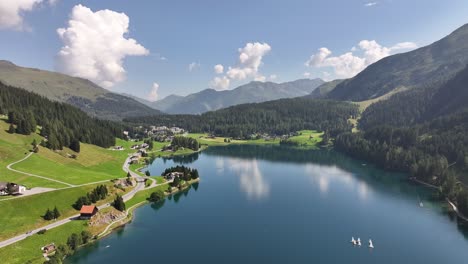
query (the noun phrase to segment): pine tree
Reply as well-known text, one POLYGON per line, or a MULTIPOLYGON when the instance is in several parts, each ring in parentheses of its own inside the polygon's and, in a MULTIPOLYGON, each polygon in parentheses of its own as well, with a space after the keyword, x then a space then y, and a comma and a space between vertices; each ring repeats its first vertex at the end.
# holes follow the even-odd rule
POLYGON ((17 131, 16 130, 13 124, 10 124, 9 128, 8 133, 13 134, 17 131))
POLYGON ((56 206, 55 207, 53 211, 53 217, 54 219, 58 219, 60 216, 61 215, 56 206))
POLYGON ((126 208, 125 204, 122 197, 123 196, 117 195, 113 203, 114 208, 118 210, 123 212, 126 208))
POLYGON ((45 220, 50 220, 54 219, 54 217, 53 212, 48 209, 47 210, 43 217, 45 220))

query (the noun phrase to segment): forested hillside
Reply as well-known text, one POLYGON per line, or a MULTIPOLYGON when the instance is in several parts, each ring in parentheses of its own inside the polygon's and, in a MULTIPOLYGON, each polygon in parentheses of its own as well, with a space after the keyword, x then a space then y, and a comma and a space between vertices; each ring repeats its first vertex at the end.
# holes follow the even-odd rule
POLYGON ((6 85, 23 89, 38 94, 54 101, 64 102, 77 107, 91 116, 111 120, 121 120, 125 117, 160 114, 158 110, 153 109, 129 97, 114 93, 102 88, 88 80, 59 73, 36 69, 21 67, 14 64, 8 61, 0 60, 0 81, 6 85))
POLYGON ((324 100, 314 100, 303 98, 295 98, 293 99, 283 99, 261 103, 245 104, 205 113, 201 115, 163 115, 126 119, 127 122, 155 125, 178 126, 193 132, 205 132, 212 133, 219 136, 226 136, 238 138, 246 138, 252 134, 257 133, 267 133, 276 135, 280 135, 305 129, 309 129, 322 131, 326 131, 333 136, 346 131, 351 131, 352 127, 348 122, 349 118, 358 114, 358 107, 349 103, 324 100))
POLYGON ((27 135, 36 131, 36 125, 42 126, 41 135, 48 139, 45 145, 52 149, 60 149, 63 147, 70 147, 75 150, 80 141, 85 143, 89 143, 103 147, 108 147, 115 144, 115 137, 120 137, 122 134, 122 129, 120 125, 114 122, 95 119, 90 117, 85 113, 75 107, 62 103, 50 101, 49 99, 27 91, 9 86, 0 83, 0 113, 8 116, 8 121, 11 124, 9 133, 19 133, 27 135))

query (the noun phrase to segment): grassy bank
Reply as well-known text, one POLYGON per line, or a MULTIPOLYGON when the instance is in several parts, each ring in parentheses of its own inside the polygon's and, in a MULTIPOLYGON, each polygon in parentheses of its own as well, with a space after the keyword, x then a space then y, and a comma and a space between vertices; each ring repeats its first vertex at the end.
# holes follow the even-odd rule
MULTIPOLYGON (((58 219, 63 219, 79 213, 71 206, 80 196, 84 196, 98 185, 98 184, 60 190, 29 196, 22 197, 17 199, 0 201, 0 206, 2 213, 2 217, 0 217, 0 240, 4 240, 51 223, 51 221, 45 221, 42 217, 47 209, 53 209, 56 205, 62 216, 58 219)), ((113 193, 122 193, 122 191, 114 188, 110 182, 106 184, 113 193)), ((104 204, 114 199, 114 195, 109 195, 106 200, 99 201, 98 204, 104 204)))

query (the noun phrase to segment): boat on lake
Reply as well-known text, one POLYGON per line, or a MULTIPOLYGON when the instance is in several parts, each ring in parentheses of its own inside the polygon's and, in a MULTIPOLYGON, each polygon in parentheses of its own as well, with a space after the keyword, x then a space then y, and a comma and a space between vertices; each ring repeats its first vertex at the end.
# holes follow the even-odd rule
POLYGON ((357 242, 356 241, 354 238, 355 237, 352 237, 351 242, 353 245, 356 245, 357 242))
POLYGON ((374 247, 373 243, 371 239, 369 239, 369 246, 367 247, 371 248, 375 248, 374 247))
POLYGON ((360 246, 361 246, 361 241, 359 237, 357 240, 357 245, 360 246))

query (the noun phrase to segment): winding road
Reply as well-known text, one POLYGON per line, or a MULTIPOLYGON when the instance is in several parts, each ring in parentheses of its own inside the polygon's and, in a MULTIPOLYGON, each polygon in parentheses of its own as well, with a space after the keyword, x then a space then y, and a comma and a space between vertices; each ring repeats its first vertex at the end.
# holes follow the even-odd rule
MULTIPOLYGON (((41 230, 45 229, 48 230, 57 227, 75 220, 79 217, 79 213, 68 218, 56 221, 52 223, 33 230, 27 233, 16 236, 6 240, 0 242, 0 248, 13 244, 35 234, 41 230)), ((147 177, 143 177, 133 172, 129 169, 130 155, 125 161, 122 167, 124 171, 129 173, 135 179, 137 183, 135 187, 129 192, 123 195, 122 197, 124 201, 128 201, 138 192, 145 189, 145 179, 155 180, 147 177)), ((45 177, 27 173, 15 170, 11 168, 11 166, 24 160, 28 158, 33 153, 30 153, 24 158, 7 166, 8 169, 21 173, 35 177, 43 178, 49 180, 56 181, 65 184, 65 183, 45 177)), ((110 203, 105 204, 98 207, 100 210, 109 207, 110 203)), ((71 186, 68 188, 75 187, 76 186, 71 186)))

